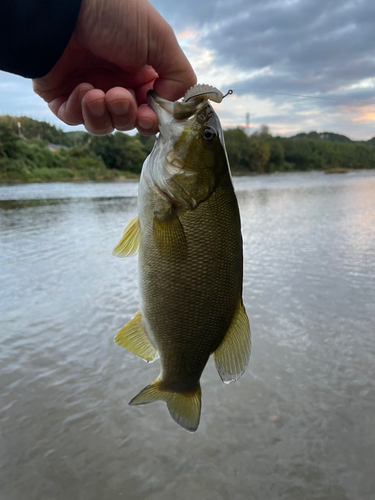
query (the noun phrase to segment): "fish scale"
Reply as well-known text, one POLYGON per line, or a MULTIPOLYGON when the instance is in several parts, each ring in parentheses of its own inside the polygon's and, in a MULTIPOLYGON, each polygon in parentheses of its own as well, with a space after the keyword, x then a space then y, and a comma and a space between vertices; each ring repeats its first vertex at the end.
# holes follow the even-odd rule
POLYGON ((165 401, 174 420, 185 429, 193 432, 198 427, 201 408, 200 376, 212 353, 221 378, 227 383, 237 380, 247 366, 250 353, 250 327, 242 299, 243 262, 240 216, 231 178, 220 122, 208 101, 210 95, 217 97, 219 91, 209 86, 201 85, 188 91, 188 102, 175 104, 162 99, 154 93, 149 94, 149 104, 158 115, 161 132, 150 155, 143 166, 138 197, 138 217, 130 222, 113 254, 125 257, 138 249, 140 310, 115 337, 116 342, 147 361, 160 357, 161 371, 159 377, 136 396, 129 404, 145 404, 159 400, 165 401))

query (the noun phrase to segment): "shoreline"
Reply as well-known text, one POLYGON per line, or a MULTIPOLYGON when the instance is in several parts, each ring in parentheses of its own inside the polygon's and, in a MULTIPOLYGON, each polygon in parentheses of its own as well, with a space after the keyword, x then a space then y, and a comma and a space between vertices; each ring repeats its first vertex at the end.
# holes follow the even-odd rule
MULTIPOLYGON (((117 177, 110 179, 106 179, 102 178, 94 179, 85 178, 81 179, 67 179, 31 181, 27 181, 19 179, 7 180, 0 179, 0 186, 5 185, 34 184, 70 183, 97 182, 105 182, 126 183, 139 182, 141 176, 134 174, 134 177, 117 177)), ((374 169, 344 169, 336 168, 338 169, 316 170, 296 170, 290 171, 286 170, 280 171, 255 173, 257 172, 232 172, 232 177, 251 177, 268 176, 284 174, 292 174, 313 173, 311 172, 334 175, 341 175, 356 171, 369 170, 369 171, 374 169)))
POLYGON ((0 186, 5 185, 18 185, 23 184, 27 185, 32 184, 46 184, 63 183, 70 184, 74 183, 95 182, 106 182, 110 183, 113 182, 120 183, 124 183, 139 182, 140 176, 136 178, 125 178, 103 179, 77 179, 55 180, 32 181, 16 180, 4 180, 0 179, 0 186))

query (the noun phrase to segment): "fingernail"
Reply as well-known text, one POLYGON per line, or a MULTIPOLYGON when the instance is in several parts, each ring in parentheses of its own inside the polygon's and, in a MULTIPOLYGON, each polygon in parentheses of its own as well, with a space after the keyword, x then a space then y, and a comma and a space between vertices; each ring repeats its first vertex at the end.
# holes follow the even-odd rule
POLYGON ((122 115, 127 113, 129 109, 129 101, 127 100, 117 100, 110 103, 109 104, 110 109, 114 114, 118 115, 122 115))
POLYGON ((104 99, 101 99, 87 104, 88 108, 92 114, 96 117, 102 117, 105 113, 105 106, 104 99))
POLYGON ((144 129, 147 130, 151 129, 154 125, 154 123, 152 120, 145 118, 141 118, 139 121, 139 126, 144 129))

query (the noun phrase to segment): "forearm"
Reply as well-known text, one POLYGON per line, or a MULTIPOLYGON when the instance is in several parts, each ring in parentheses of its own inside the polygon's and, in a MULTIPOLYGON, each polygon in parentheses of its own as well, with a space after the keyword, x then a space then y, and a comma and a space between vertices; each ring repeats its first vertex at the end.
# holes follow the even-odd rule
POLYGON ((6 71, 30 78, 42 77, 49 72, 59 59, 68 43, 74 30, 77 21, 80 8, 81 0, 60 0, 56 1, 50 0, 1 0, 0 5, 0 69, 6 71))

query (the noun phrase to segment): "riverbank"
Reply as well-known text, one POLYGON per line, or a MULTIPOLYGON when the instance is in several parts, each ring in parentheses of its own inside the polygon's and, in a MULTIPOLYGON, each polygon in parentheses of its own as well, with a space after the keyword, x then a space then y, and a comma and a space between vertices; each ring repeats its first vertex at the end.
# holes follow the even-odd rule
MULTIPOLYGON (((104 181, 121 182, 137 182, 140 178, 140 174, 124 171, 104 169, 94 169, 88 172, 80 172, 74 169, 39 168, 32 171, 23 173, 20 177, 10 176, 8 178, 0 175, 0 185, 4 185, 21 184, 66 182, 67 183, 76 182, 95 181, 100 182, 104 181)), ((273 175, 289 173, 298 174, 312 172, 331 174, 345 174, 353 171, 353 170, 338 168, 337 169, 317 170, 294 170, 293 172, 277 171, 267 173, 259 172, 250 172, 243 170, 238 170, 232 173, 232 177, 256 177, 264 175, 268 176, 273 175)))
POLYGON ((23 184, 40 183, 63 182, 103 181, 125 182, 138 181, 141 175, 132 172, 104 169, 106 168, 93 169, 90 171, 86 171, 80 172, 75 169, 63 168, 48 168, 44 167, 29 171, 25 171, 17 176, 13 171, 11 174, 0 174, 0 184, 23 184))

